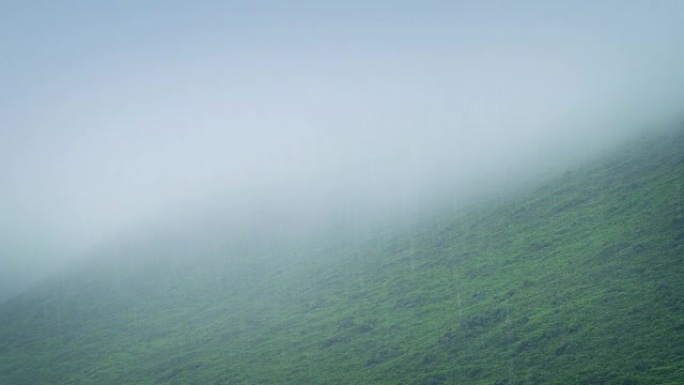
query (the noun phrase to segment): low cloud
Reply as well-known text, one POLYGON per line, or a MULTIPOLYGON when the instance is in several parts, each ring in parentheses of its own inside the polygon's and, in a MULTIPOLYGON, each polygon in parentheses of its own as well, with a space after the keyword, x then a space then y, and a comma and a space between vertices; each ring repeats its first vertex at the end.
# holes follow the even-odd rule
POLYGON ((406 4, 324 6, 297 2, 287 9, 267 1, 260 5, 165 5, 154 9, 130 4, 119 7, 77 5, 62 8, 8 9, 1 27, 9 60, 2 64, 4 91, 0 91, 4 121, 0 136, 2 191, 2 256, 0 268, 7 276, 40 277, 62 262, 121 231, 177 211, 191 211, 195 208, 265 202, 285 213, 304 206, 317 213, 345 205, 397 207, 430 199, 439 188, 467 196, 483 186, 572 165, 576 161, 651 128, 675 123, 681 116, 684 80, 681 69, 684 7, 675 1, 648 6, 636 2, 574 3, 570 7, 519 3, 513 8, 484 1, 481 5, 445 4, 435 1, 416 7, 406 4))

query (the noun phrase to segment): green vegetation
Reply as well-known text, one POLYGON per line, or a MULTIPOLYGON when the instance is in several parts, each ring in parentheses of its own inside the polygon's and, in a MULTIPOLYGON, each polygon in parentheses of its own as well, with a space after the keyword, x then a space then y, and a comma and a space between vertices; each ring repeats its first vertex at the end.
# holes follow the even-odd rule
POLYGON ((0 306, 0 384, 428 384, 615 384, 684 384, 684 133, 678 132, 638 140, 609 156, 551 180, 531 191, 464 210, 444 210, 373 231, 356 231, 352 222, 306 240, 284 239, 276 234, 226 239, 222 245, 134 244, 117 251, 117 258, 102 258, 0 306))

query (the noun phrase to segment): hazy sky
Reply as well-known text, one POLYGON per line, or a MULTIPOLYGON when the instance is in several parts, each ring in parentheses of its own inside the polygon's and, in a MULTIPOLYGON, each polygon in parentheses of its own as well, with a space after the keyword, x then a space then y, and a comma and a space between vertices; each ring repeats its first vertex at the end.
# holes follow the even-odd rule
POLYGON ((82 247, 122 227, 154 216, 190 202, 293 190, 318 202, 334 202, 341 196, 411 194, 438 181, 451 180, 474 184, 512 169, 553 161, 562 148, 578 152, 677 114, 684 98, 684 1, 643 1, 169 1, 8 1, 0 4, 0 272, 28 271, 64 246, 82 247))

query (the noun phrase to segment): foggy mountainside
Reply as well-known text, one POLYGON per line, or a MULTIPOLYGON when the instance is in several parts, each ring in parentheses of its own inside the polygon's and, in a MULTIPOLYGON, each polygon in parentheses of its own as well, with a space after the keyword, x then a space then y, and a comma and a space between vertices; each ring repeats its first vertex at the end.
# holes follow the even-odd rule
POLYGON ((400 220, 355 227, 354 221, 341 219, 309 236, 270 229, 257 234, 228 232, 191 243, 158 236, 100 248, 96 256, 0 306, 0 383, 5 384, 432 384, 630 384, 684 384, 684 130, 680 130, 640 137, 604 156, 513 195, 499 195, 463 208, 437 209, 400 220))
POLYGON ((467 1, 463 0, 375 1, 244 0, 150 1, 44 1, 0 0, 0 254, 0 385, 69 384, 390 384, 399 385, 684 384, 684 0, 467 1))

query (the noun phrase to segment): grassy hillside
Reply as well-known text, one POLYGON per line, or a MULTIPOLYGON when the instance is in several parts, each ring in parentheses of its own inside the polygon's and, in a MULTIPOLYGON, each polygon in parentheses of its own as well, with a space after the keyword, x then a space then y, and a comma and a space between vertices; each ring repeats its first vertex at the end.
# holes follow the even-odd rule
POLYGON ((351 222, 308 239, 286 239, 277 233, 228 236, 221 242, 140 242, 107 251, 112 253, 0 306, 0 383, 5 384, 134 384, 506 384, 684 384, 684 133, 676 132, 635 141, 611 155, 555 178, 532 191, 463 210, 445 210, 373 231, 355 228, 351 222))

